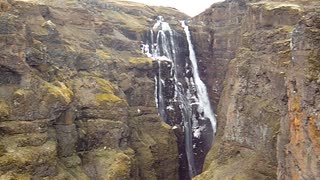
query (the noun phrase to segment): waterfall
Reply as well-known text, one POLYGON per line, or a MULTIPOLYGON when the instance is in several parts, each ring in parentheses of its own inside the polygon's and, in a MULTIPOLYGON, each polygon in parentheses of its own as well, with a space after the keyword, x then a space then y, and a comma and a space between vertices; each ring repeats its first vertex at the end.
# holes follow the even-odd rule
POLYGON ((204 142, 202 132, 216 132, 216 121, 210 105, 207 90, 199 75, 197 61, 191 40, 189 29, 182 20, 181 24, 184 30, 179 37, 184 37, 183 41, 185 45, 181 45, 181 40, 178 41, 176 32, 172 30, 169 24, 165 22, 163 17, 159 16, 157 21, 148 33, 146 41, 141 46, 142 52, 157 62, 158 67, 155 79, 155 101, 158 109, 159 115, 165 122, 172 126, 175 131, 180 130, 183 134, 183 142, 177 142, 183 144, 184 149, 179 149, 180 153, 183 154, 186 167, 182 167, 181 169, 188 172, 187 180, 200 173, 196 166, 196 159, 199 155, 194 150, 204 142), (212 128, 208 125, 211 124, 212 128))
MULTIPOLYGON (((213 112, 212 111, 210 102, 206 87, 202 80, 201 80, 199 75, 197 61, 191 40, 191 36, 190 33, 189 28, 185 23, 185 21, 181 21, 181 24, 185 31, 188 43, 189 51, 189 57, 192 64, 193 74, 193 78, 196 89, 197 94, 199 103, 198 110, 199 113, 203 112, 205 118, 211 119, 210 120, 214 134, 216 133, 216 119, 213 112)), ((198 136, 198 131, 197 134, 194 136, 198 136)))

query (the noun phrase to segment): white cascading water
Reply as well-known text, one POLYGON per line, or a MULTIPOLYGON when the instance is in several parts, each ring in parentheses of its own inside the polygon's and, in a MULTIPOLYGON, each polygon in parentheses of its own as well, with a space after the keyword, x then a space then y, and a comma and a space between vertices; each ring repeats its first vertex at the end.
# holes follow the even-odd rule
POLYGON ((189 50, 189 56, 191 64, 186 63, 185 69, 180 69, 181 72, 178 72, 177 66, 182 64, 187 60, 183 59, 179 59, 176 53, 176 48, 175 43, 174 34, 169 24, 164 21, 163 17, 159 16, 157 21, 150 31, 151 38, 144 44, 142 44, 141 50, 149 57, 158 62, 159 69, 158 70, 158 74, 155 78, 155 96, 156 104, 158 108, 159 114, 167 123, 170 123, 170 117, 166 114, 171 111, 178 111, 174 107, 174 103, 178 102, 179 107, 181 114, 182 120, 181 124, 174 124, 174 129, 177 128, 177 125, 182 127, 184 134, 185 153, 188 166, 189 177, 193 177, 197 174, 194 157, 194 151, 195 145, 192 138, 196 138, 200 139, 202 131, 206 128, 205 125, 200 126, 198 121, 199 117, 202 120, 210 120, 214 134, 216 131, 216 121, 213 113, 210 104, 205 84, 201 80, 199 76, 197 62, 191 41, 190 33, 188 28, 182 20, 181 24, 186 34, 189 50), (167 100, 165 89, 169 84, 167 86, 165 79, 168 80, 168 76, 164 77, 166 75, 161 71, 168 67, 169 67, 171 71, 169 79, 172 83, 174 88, 174 96, 167 100), (178 75, 183 77, 192 71, 193 76, 178 80, 178 75), (193 111, 193 107, 197 107, 197 115, 193 111), (154 38, 154 32, 157 32, 155 40, 154 38), (167 64, 169 65, 167 67, 163 66, 167 64))
MULTIPOLYGON (((192 42, 191 41, 191 37, 190 33, 189 28, 185 23, 185 21, 181 21, 181 24, 186 34, 189 48, 189 57, 192 64, 194 82, 196 87, 197 94, 199 103, 198 110, 198 112, 202 112, 204 113, 204 117, 209 118, 212 126, 213 132, 215 135, 216 131, 216 119, 214 114, 212 111, 206 86, 200 78, 198 70, 197 60, 195 54, 195 53, 192 42)), ((198 134, 194 135, 197 136, 198 134)))

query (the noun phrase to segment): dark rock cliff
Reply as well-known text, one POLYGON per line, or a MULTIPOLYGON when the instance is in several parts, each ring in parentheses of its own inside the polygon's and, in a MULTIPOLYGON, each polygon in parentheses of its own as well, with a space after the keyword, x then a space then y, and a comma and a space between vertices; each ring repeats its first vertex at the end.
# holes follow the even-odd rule
POLYGON ((218 123, 218 135, 213 148, 207 157, 204 173, 194 179, 316 179, 320 176, 319 165, 320 160, 319 148, 320 140, 318 96, 319 84, 318 76, 319 26, 319 1, 288 1, 284 2, 274 1, 235 1, 231 0, 213 5, 203 13, 193 19, 194 33, 193 37, 197 44, 197 54, 203 61, 199 63, 207 70, 202 74, 211 90, 212 102, 217 103, 218 123))
POLYGON ((186 16, 173 9, 153 7, 135 3, 112 1, 0 1, 0 149, 0 179, 149 179, 178 179, 178 155, 175 137, 170 126, 166 125, 158 116, 154 100, 154 74, 151 59, 146 58, 139 50, 141 38, 145 30, 151 25, 158 14, 169 17, 185 18, 186 16))

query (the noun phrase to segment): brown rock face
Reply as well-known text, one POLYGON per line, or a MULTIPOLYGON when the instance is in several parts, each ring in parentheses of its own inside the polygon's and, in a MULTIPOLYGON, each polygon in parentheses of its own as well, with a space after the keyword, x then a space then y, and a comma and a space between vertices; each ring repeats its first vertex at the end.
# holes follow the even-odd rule
POLYGON ((212 102, 219 102, 217 107, 218 121, 218 134, 213 148, 207 157, 205 171, 194 179, 316 179, 320 177, 319 156, 319 109, 318 105, 319 73, 318 69, 319 55, 319 22, 318 1, 290 1, 286 2, 270 1, 257 2, 241 1, 228 1, 216 4, 193 20, 194 25, 193 38, 197 44, 197 53, 204 61, 199 63, 207 69, 203 76, 211 90, 212 102), (201 24, 207 25, 205 29, 201 24), (219 87, 215 93, 215 87, 219 87))
POLYGON ((231 59, 235 58, 237 48, 239 47, 240 39, 240 25, 247 7, 245 3, 241 1, 233 1, 213 5, 210 9, 195 17, 192 21, 191 32, 192 30, 192 41, 194 42, 199 66, 199 71, 207 87, 209 95, 211 98, 213 107, 216 110, 223 87, 223 82, 225 78, 229 63, 231 59))
POLYGON ((320 32, 319 11, 313 10, 306 14, 299 24, 295 26, 292 36, 292 65, 289 71, 287 84, 288 104, 288 117, 286 127, 289 133, 288 142, 283 151, 279 153, 283 159, 279 164, 279 173, 277 177, 287 179, 316 179, 320 177, 319 167, 320 157, 320 152, 319 105, 319 60, 319 40, 320 32))
POLYGON ((176 140, 170 127, 164 125, 157 115, 154 99, 154 89, 152 61, 139 52, 140 41, 144 31, 154 22, 153 17, 159 14, 166 16, 184 17, 186 16, 169 8, 149 7, 141 4, 113 1, 31 1, 0 1, 0 149, 0 179, 177 179, 178 167, 176 140))

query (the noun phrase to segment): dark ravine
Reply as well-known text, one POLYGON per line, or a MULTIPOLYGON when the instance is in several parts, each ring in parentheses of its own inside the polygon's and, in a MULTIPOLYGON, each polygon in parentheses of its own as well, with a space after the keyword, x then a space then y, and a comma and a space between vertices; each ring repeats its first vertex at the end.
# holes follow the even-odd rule
MULTIPOLYGON (((187 180, 196 175, 193 179, 205 180, 242 179, 317 180, 320 176, 320 79, 320 2, 316 0, 265 0, 229 0, 214 4, 198 16, 191 18, 173 8, 156 7, 115 0, 71 0, 64 2, 48 0, 0 0, 0 179, 85 179, 128 180, 187 180), (210 122, 195 104, 190 107, 190 94, 195 88, 192 83, 195 77, 190 56, 190 41, 194 47, 200 78, 206 86, 213 111, 217 114, 218 125, 213 147, 210 151, 213 134, 210 122), (199 139, 193 133, 187 133, 193 137, 186 143, 186 126, 187 119, 197 120, 204 128, 199 139), (141 42, 148 44, 150 54, 155 43, 159 49, 159 54, 169 56, 160 61, 150 58, 140 51, 141 42), (153 27, 159 15, 163 16, 171 30, 161 25, 153 27), (191 34, 189 42, 179 20, 186 20, 191 34), (190 166, 190 152, 194 157, 194 165, 190 166), (160 39, 155 38, 160 31, 164 31, 160 39), (195 118, 184 118, 193 114, 195 118)), ((193 132, 199 127, 191 128, 193 132)))
POLYGON ((201 173, 204 159, 212 144, 214 134, 216 131, 216 120, 212 111, 206 87, 199 77, 197 62, 195 55, 188 28, 184 21, 180 21, 178 26, 174 24, 171 29, 171 24, 165 21, 163 17, 159 16, 157 21, 151 29, 146 32, 146 37, 142 45, 142 52, 157 62, 155 64, 157 74, 155 76, 155 94, 156 102, 160 116, 167 124, 171 125, 177 137, 178 141, 179 160, 180 164, 179 173, 179 178, 182 180, 191 178, 201 173))

